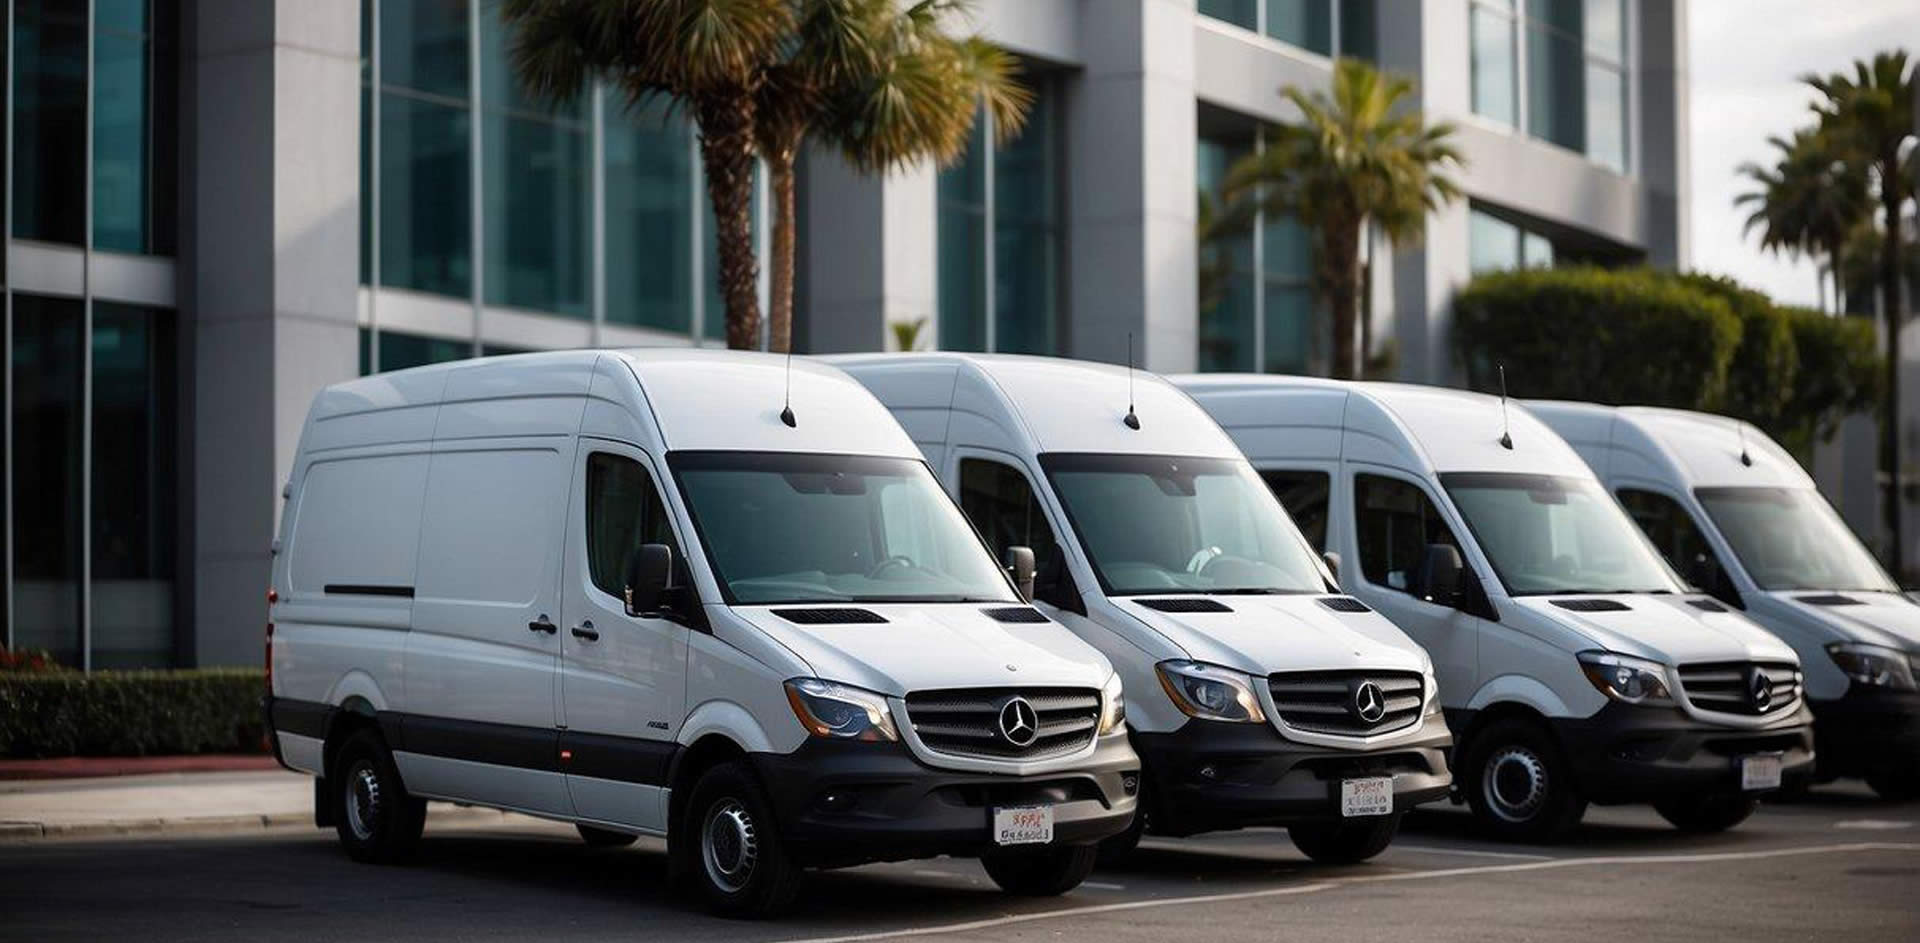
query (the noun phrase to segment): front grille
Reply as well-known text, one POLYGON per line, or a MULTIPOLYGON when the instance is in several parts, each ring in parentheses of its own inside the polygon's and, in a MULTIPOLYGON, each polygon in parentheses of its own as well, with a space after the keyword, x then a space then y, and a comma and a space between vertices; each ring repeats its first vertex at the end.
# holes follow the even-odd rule
POLYGON ((1794 665, 1782 663, 1723 662, 1680 665, 1679 674, 1682 692, 1696 708, 1723 713, 1745 715, 1777 714, 1793 709, 1801 695, 1794 665), (1764 678, 1765 699, 1756 696, 1756 678, 1764 678))
POLYGON ((1270 692, 1278 714, 1289 727, 1306 732, 1345 736, 1372 736, 1404 728, 1418 720, 1424 701, 1422 676, 1410 672, 1363 671, 1282 672, 1269 677, 1270 692), (1368 681, 1377 687, 1385 709, 1377 719, 1369 722, 1360 713, 1361 689, 1368 681))
POLYGON ((1101 709, 1098 691, 1074 688, 971 688, 914 692, 905 697, 907 721, 927 749, 946 755, 998 760, 1036 760, 1072 754, 1088 746, 1096 735, 1101 709), (1011 702, 1020 698, 1030 705, 1037 723, 1033 740, 1023 744, 1007 737, 1000 720, 1011 702))

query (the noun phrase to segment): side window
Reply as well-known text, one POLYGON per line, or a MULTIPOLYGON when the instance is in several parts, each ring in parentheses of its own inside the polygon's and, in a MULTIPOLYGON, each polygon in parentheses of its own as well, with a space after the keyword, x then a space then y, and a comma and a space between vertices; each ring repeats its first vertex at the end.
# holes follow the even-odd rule
POLYGON ((632 458, 596 451, 589 456, 586 473, 586 525, 588 561, 591 580, 596 587, 615 597, 623 595, 627 559, 641 544, 660 543, 673 547, 677 561, 681 556, 663 503, 646 468, 632 458))
MULTIPOLYGON (((1708 568, 1718 570, 1718 563, 1708 542, 1692 517, 1674 498, 1656 492, 1634 489, 1621 489, 1618 493, 1619 501, 1634 521, 1649 538, 1673 569, 1690 581, 1712 583, 1708 568)), ((1703 588, 1714 589, 1710 584, 1703 588)))
POLYGON ((1414 574, 1421 564, 1429 544, 1445 544, 1460 549, 1460 544, 1424 491, 1406 480, 1363 474, 1355 477, 1355 514, 1357 543, 1362 573, 1369 583, 1408 592, 1414 574))
POLYGON ((1331 476, 1324 472, 1297 470, 1272 470, 1260 472, 1262 478, 1315 550, 1324 553, 1327 548, 1327 524, 1331 476))
POLYGON ((1024 475, 1017 469, 999 462, 971 458, 960 461, 960 503, 963 511, 983 537, 996 558, 1009 546, 1028 546, 1035 552, 1037 574, 1049 574, 1061 563, 1057 544, 1042 507, 1024 475))

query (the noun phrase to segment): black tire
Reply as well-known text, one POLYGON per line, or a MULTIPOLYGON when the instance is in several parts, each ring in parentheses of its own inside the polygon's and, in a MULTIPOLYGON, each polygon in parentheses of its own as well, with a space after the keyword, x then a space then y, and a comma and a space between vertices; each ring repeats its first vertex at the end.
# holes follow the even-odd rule
POLYGON ((1522 717, 1496 721, 1472 737, 1457 775, 1465 779, 1463 790, 1481 826, 1491 835, 1502 840, 1530 843, 1552 843, 1566 836, 1579 822, 1588 804, 1575 785, 1571 769, 1551 734, 1540 724, 1522 717))
POLYGON ((988 875, 1002 890, 1015 895, 1037 897, 1059 896, 1077 887, 1092 871, 1099 853, 1097 844, 1052 847, 1036 851, 995 851, 982 856, 981 862, 988 875))
POLYGON ((599 828, 576 823, 576 829, 583 840, 590 848, 621 848, 631 845, 637 841, 637 835, 629 833, 599 828))
POLYGON ((678 832, 671 844, 680 859, 678 872, 696 885, 711 911, 720 916, 749 919, 772 917, 791 905, 799 890, 803 872, 787 852, 761 785, 743 764, 731 761, 709 769, 694 783, 678 832))
POLYGON ((1898 771, 1879 771, 1868 774, 1865 778, 1867 785, 1882 799, 1893 801, 1904 801, 1920 798, 1920 771, 1912 770, 1900 770, 1898 771))
POLYGON ((1299 850, 1317 863, 1325 865, 1346 865, 1360 863, 1378 855, 1388 847, 1396 835, 1402 818, 1400 813, 1361 819, 1319 822, 1288 827, 1289 837, 1299 850))
POLYGON ((335 828, 345 852, 355 861, 388 865, 409 859, 417 847, 424 826, 426 805, 424 800, 408 795, 391 755, 377 731, 363 729, 349 737, 339 749, 332 774, 335 828))
POLYGON ((1146 829, 1147 814, 1143 806, 1137 806, 1135 815, 1126 830, 1102 840, 1096 847, 1096 866, 1103 868, 1122 866, 1136 852, 1146 829))
POLYGON ((1759 805, 1758 798, 1737 792, 1719 792, 1678 796, 1654 802, 1654 808, 1659 814, 1681 831, 1696 834, 1709 834, 1725 831, 1739 824, 1752 815, 1759 805))

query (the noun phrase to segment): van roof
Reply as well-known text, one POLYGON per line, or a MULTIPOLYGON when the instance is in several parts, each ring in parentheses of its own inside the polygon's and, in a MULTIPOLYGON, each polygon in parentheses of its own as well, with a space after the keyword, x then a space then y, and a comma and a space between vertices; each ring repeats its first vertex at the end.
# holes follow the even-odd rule
POLYGON ((1567 443, 1515 400, 1502 405, 1501 397, 1461 390, 1422 385, 1261 374, 1191 374, 1169 379, 1204 404, 1254 458, 1303 457, 1286 454, 1288 440, 1314 438, 1313 429, 1344 428, 1346 434, 1335 447, 1350 460, 1391 459, 1423 473, 1472 472, 1510 472, 1593 478, 1593 472, 1567 443), (1252 433, 1277 426, 1287 430, 1272 444, 1278 455, 1255 455, 1268 447, 1248 444, 1266 438, 1252 433), (1499 445, 1503 429, 1511 436, 1512 450, 1499 445))
POLYGON ((390 372, 330 385, 314 401, 313 420, 322 421, 351 414, 455 402, 528 396, 588 396, 650 411, 667 449, 819 452, 919 458, 919 453, 886 410, 866 389, 838 369, 806 358, 788 358, 782 355, 716 349, 644 348, 613 350, 587 349, 487 357, 390 372), (644 396, 638 400, 605 388, 606 376, 630 373, 644 396), (798 422, 786 428, 779 415, 789 401, 798 422), (624 364, 627 370, 609 373, 610 364, 624 364))
POLYGON ((1687 488, 1738 486, 1813 488, 1815 484, 1798 462, 1771 438, 1749 423, 1729 417, 1695 411, 1643 406, 1616 407, 1568 401, 1529 402, 1527 406, 1581 450, 1611 449, 1609 476, 1624 473, 1665 478, 1687 488), (1751 460, 1751 465, 1740 462, 1743 449, 1751 460))
POLYGON ((1025 355, 928 352, 834 356, 825 359, 876 386, 889 406, 978 412, 995 423, 1031 453, 1125 453, 1240 459, 1242 455, 1222 429, 1189 397, 1157 374, 1112 364, 1025 355), (1123 425, 1130 403, 1140 424, 1136 430, 1123 425))

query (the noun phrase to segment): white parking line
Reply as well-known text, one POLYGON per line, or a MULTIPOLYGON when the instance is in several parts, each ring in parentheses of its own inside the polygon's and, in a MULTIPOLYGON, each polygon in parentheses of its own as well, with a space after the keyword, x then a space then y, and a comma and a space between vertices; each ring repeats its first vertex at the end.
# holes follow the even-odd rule
POLYGON ((1421 853, 1523 860, 1555 860, 1551 855, 1490 851, 1414 845, 1396 842, 1390 846, 1390 850, 1397 850, 1421 853))
POLYGON ((1083 881, 1080 886, 1094 889, 1116 891, 1125 890, 1125 885, 1110 883, 1091 881, 1083 881))
POLYGON ((908 936, 956 933, 1033 922, 1154 908, 1184 906, 1310 894, 1351 885, 1604 865, 1647 864, 1689 864, 1870 851, 1897 851, 1920 852, 1920 843, 1862 842, 1856 843, 1749 851, 1662 855, 1617 855, 1559 858, 1542 861, 1360 876, 1285 887, 1200 896, 1148 899, 1013 915, 970 921, 828 937, 799 938, 789 943, 855 943, 908 936))
POLYGON ((1833 827, 1837 829, 1848 830, 1898 830, 1912 827, 1914 823, 1907 821, 1872 819, 1862 819, 1860 820, 1844 820, 1836 823, 1833 827))

